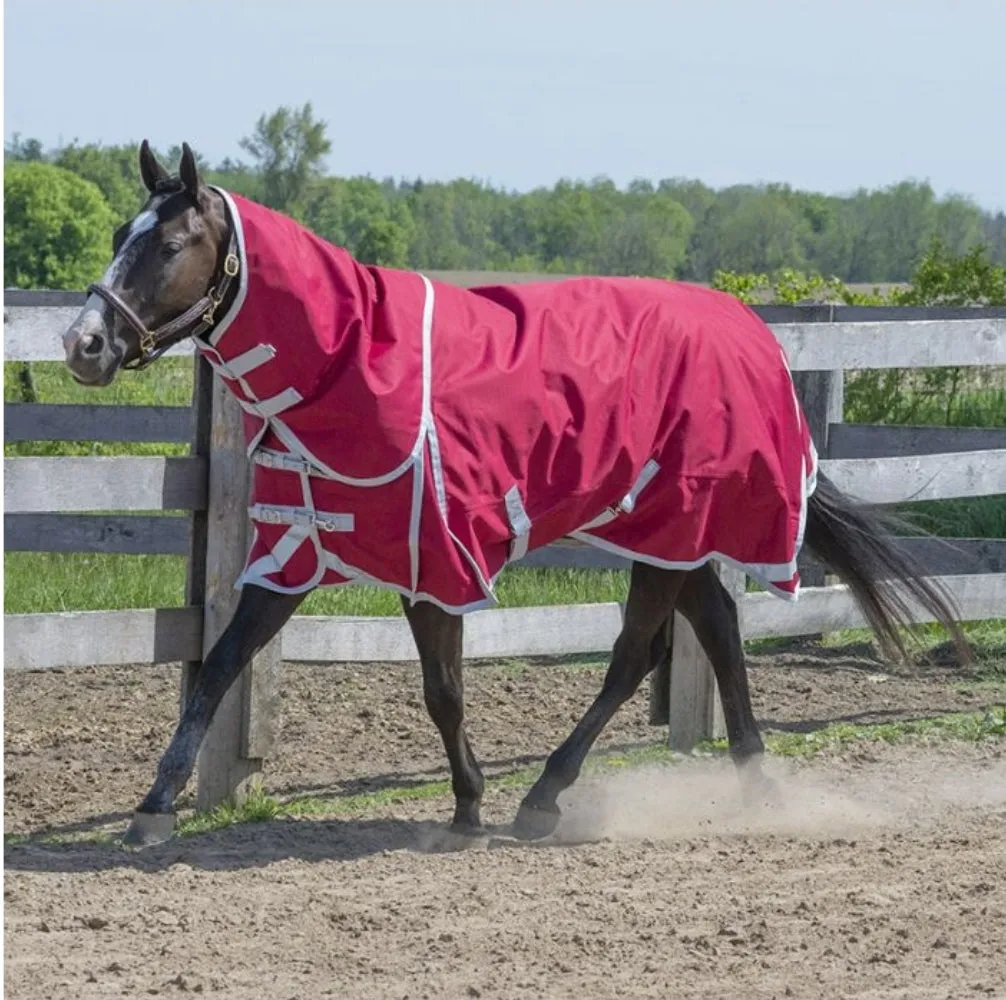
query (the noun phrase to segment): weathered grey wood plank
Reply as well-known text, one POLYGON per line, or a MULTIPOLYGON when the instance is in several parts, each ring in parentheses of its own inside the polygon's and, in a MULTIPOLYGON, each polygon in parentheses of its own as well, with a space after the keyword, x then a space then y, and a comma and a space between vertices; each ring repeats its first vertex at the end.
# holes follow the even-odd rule
MULTIPOLYGON (((621 627, 622 607, 619 603, 604 603, 479 611, 466 616, 465 657, 471 659, 579 653, 608 653, 621 627)), ((282 632, 283 659, 296 662, 413 662, 418 658, 405 618, 294 616, 282 632)), ((740 600, 742 634, 745 639, 811 634, 850 627, 864 627, 864 621, 844 585, 803 590, 799 600, 791 605, 768 593, 746 593, 740 600)), ((966 619, 978 620, 1003 617, 1006 610, 1006 573, 943 577, 966 619)), ((931 620, 920 609, 918 621, 931 620)))
POLYGON ((180 517, 135 515, 131 516, 104 515, 44 514, 4 514, 4 551, 17 551, 69 553, 159 554, 184 555, 188 552, 190 530, 188 520, 180 517))
MULTIPOLYGON (((464 656, 468 659, 577 653, 608 653, 621 627, 621 605, 617 603, 594 604, 488 610, 472 612, 465 617, 464 656)), ((412 662, 418 659, 413 638, 404 618, 294 616, 282 632, 283 656, 285 660, 311 662, 412 662)))
POLYGON ((848 370, 874 368, 918 368, 947 366, 1006 365, 1006 319, 976 319, 953 320, 893 321, 825 324, 817 323, 772 324, 772 328, 785 350, 792 370, 848 370))
MULTIPOLYGON (((80 306, 10 306, 4 305, 4 356, 6 361, 65 361, 65 354, 62 344, 62 335, 79 312, 80 306)), ((191 356, 194 349, 191 341, 187 339, 169 349, 164 356, 191 356)))
POLYGON ((28 670, 66 667, 169 663, 199 655, 202 633, 202 609, 195 607, 176 608, 4 615, 4 670, 28 670))
POLYGON ((863 459, 826 460, 820 463, 822 471, 843 491, 862 500, 879 504, 984 496, 1006 493, 1006 448, 951 454, 863 459))
MULTIPOLYGON (((766 593, 748 593, 741 605, 743 633, 746 639, 804 635, 850 628, 866 627, 864 619, 845 584, 802 591, 797 602, 782 607, 778 598, 766 593)), ((949 576, 940 578, 959 606, 963 620, 982 620, 1006 617, 1006 573, 960 576, 949 576)), ((916 621, 921 622, 932 621, 931 615, 921 609, 916 609, 916 621)))
POLYGON ((129 456, 125 457, 32 457, 4 459, 4 508, 6 513, 34 513, 106 510, 139 511, 200 509, 205 506, 207 493, 207 464, 205 459, 194 457, 129 456))
POLYGON ((4 440, 8 442, 37 441, 164 442, 188 442, 192 434, 192 411, 190 407, 77 405, 53 404, 4 404, 4 440))
MULTIPOLYGON (((864 322, 799 322, 770 324, 785 349, 792 371, 961 365, 1006 365, 1006 319, 974 310, 975 318, 906 320, 894 317, 864 322)), ((61 361, 65 358, 60 337, 80 307, 5 305, 4 347, 6 360, 41 361, 61 361)), ((193 347, 187 339, 169 350, 168 355, 192 355, 193 347)))
POLYGON ((984 428, 931 426, 851 424, 835 423, 830 429, 828 458, 843 459, 942 454, 986 450, 1006 449, 1006 428, 984 428))

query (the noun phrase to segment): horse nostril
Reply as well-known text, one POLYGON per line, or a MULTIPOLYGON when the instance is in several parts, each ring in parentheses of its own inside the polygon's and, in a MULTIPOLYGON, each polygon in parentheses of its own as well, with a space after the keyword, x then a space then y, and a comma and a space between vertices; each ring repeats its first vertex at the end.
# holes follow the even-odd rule
POLYGON ((104 347, 104 338, 99 334, 86 334, 81 337, 80 344, 81 353, 85 356, 93 357, 101 354, 104 347))

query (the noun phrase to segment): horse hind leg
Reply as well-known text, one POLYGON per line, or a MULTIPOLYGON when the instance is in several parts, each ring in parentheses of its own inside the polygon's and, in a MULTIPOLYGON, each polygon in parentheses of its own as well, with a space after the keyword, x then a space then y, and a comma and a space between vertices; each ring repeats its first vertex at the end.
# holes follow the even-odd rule
POLYGON ((590 749, 619 707, 633 695, 641 682, 658 662, 663 648, 662 629, 673 607, 685 573, 665 570, 634 562, 622 631, 615 642, 611 660, 601 691, 570 735, 549 757, 543 773, 522 800, 513 828, 514 834, 523 839, 537 839, 552 834, 561 815, 556 798, 574 783, 590 749))
POLYGON ((779 793, 776 784, 762 772, 764 746, 752 708, 746 666, 735 601, 720 581, 712 566, 708 564, 689 573, 678 595, 676 607, 692 627, 712 666, 716 679, 728 735, 729 751, 737 769, 745 802, 752 804, 765 801, 779 802, 779 793))

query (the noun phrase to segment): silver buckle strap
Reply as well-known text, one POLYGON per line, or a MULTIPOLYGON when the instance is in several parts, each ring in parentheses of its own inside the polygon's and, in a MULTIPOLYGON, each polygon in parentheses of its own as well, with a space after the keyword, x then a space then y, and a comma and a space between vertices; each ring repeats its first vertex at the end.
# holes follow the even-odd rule
POLYGON ((268 468, 286 471, 319 475, 321 473, 304 459, 294 454, 281 452, 266 448, 258 448, 253 454, 252 458, 255 464, 268 468))
POLYGON ((315 527, 327 532, 351 532, 355 530, 355 518, 353 514, 312 511, 305 508, 259 504, 254 504, 248 508, 249 517, 253 520, 264 523, 315 527))

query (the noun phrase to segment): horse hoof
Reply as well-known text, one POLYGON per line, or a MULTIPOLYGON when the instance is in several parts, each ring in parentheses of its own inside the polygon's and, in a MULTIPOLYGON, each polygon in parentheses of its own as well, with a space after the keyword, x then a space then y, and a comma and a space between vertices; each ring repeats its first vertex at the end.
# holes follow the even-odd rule
POLYGON ((561 816, 561 812, 557 806, 546 808, 537 807, 522 802, 513 825, 513 833, 517 838, 528 841, 546 838, 554 832, 561 816))
POLYGON ((137 811, 134 815, 123 838, 123 845, 132 848, 140 849, 153 846, 168 841, 172 836, 175 825, 175 815, 171 813, 150 813, 137 811))

